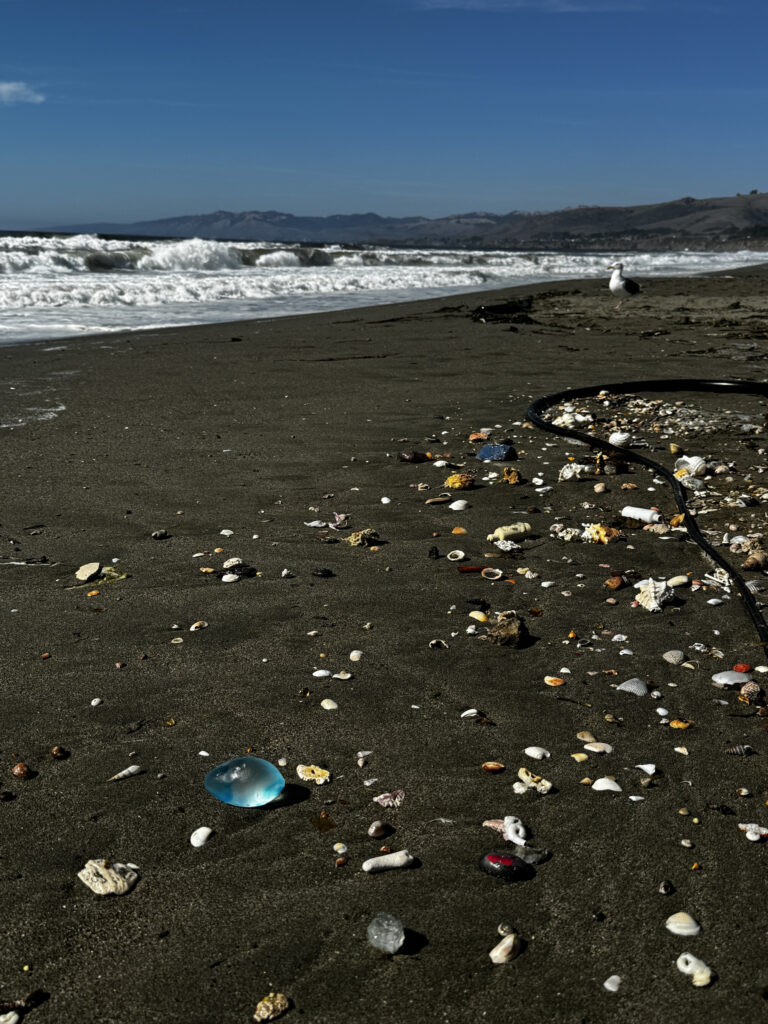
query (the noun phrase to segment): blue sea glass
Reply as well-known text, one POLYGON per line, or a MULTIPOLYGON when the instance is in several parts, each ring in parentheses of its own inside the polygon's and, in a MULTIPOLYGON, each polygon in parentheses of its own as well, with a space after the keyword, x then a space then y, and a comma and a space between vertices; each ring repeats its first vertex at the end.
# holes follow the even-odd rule
POLYGON ((503 442, 498 444, 485 444, 476 454, 477 460, 502 461, 507 461, 515 458, 516 454, 512 446, 503 442))
POLYGON ((222 802, 242 807, 255 807, 267 804, 279 797, 285 786, 285 781, 278 769, 268 761, 253 756, 242 756, 222 763, 206 774, 204 784, 209 793, 222 802))

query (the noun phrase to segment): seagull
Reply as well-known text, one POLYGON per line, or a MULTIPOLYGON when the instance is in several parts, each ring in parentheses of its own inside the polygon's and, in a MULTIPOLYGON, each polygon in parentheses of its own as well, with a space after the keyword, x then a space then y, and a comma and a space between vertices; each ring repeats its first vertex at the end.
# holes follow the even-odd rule
POLYGON ((623 263, 608 265, 607 269, 612 269, 613 273, 609 283, 610 290, 614 295, 619 297, 619 301, 616 307, 617 310, 620 309, 622 301, 625 297, 634 296, 640 292, 640 285, 633 281, 623 276, 623 263))

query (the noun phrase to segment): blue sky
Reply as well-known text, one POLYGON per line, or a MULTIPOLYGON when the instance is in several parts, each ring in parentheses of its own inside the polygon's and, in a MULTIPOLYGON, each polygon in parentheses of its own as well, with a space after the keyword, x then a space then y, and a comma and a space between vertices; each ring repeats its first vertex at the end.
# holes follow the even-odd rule
POLYGON ((374 211, 382 214, 438 216, 473 210, 551 210, 571 205, 652 203, 684 195, 725 195, 768 187, 768 87, 766 54, 767 0, 216 0, 139 0, 116 4, 100 0, 0 0, 0 228, 30 228, 104 220, 122 222, 223 209, 276 209, 301 215, 374 211))

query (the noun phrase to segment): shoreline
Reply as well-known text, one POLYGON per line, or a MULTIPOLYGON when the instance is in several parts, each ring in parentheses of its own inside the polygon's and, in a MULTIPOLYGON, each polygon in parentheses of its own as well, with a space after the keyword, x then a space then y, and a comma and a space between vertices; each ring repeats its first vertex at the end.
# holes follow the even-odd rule
MULTIPOLYGON (((631 585, 606 604, 611 573, 700 576, 709 568, 692 545, 625 526, 625 541, 607 547, 554 540, 551 523, 618 522, 626 500, 674 511, 672 497, 639 468, 612 479, 599 496, 589 480, 557 484, 558 468, 585 451, 523 425, 531 398, 603 379, 758 376, 768 373, 768 268, 764 265, 688 278, 654 278, 616 315, 605 279, 560 282, 290 317, 107 334, 23 343, 0 350, 8 386, 0 397, 0 423, 30 417, 4 434, 8 470, 3 516, 0 771, 2 850, 0 1000, 47 992, 28 1023, 239 1024, 272 989, 292 999, 286 1019, 331 1024, 500 1020, 523 1004, 527 1023, 645 1024, 663 1004, 665 1024, 759 1013, 766 988, 764 924, 756 896, 768 844, 746 842, 736 823, 766 820, 762 718, 710 683, 712 672, 765 656, 738 601, 708 606, 709 592, 691 592, 655 615, 631 606, 631 585), (207 770, 249 750, 281 766, 292 798, 273 808, 242 809, 216 802, 202 787, 207 770), (477 870, 477 860, 505 842, 482 821, 519 815, 535 845, 552 851, 530 880, 505 884, 477 870), (398 451, 431 450, 479 473, 464 512, 427 504, 453 469, 398 462, 398 451), (522 613, 533 641, 520 649, 495 646, 465 632, 481 602, 522 613), (514 487, 481 479, 491 467, 475 460, 469 432, 497 424, 492 437, 512 439, 524 483, 514 487), (125 896, 97 898, 75 876, 89 858, 138 864, 139 883, 125 896), (381 910, 396 914, 410 932, 404 951, 388 957, 367 945, 366 924, 381 910), (379 550, 351 547, 341 533, 304 525, 335 513, 380 532, 379 550), (498 525, 529 521, 534 537, 506 559, 485 539, 498 525), (413 869, 367 875, 360 866, 384 844, 418 857, 413 869), (467 565, 497 559, 516 581, 492 583, 459 571, 446 554, 464 548, 467 565), (503 922, 520 931, 526 946, 516 961, 494 967, 488 957, 503 922), (715 984, 698 990, 674 966, 684 950, 701 957, 718 973, 715 984), (72 590, 78 565, 113 561, 127 576, 72 590), (469 310, 507 298, 532 299, 500 323, 473 323, 469 310), (239 556, 259 574, 229 585, 199 570, 239 556), (546 796, 512 790, 522 765, 555 783, 546 796), (701 936, 674 938, 663 921, 684 909, 702 924, 701 936), (611 684, 637 675, 659 687, 660 700, 617 693, 611 684), (302 784, 296 764, 321 764, 333 773, 327 786, 302 784), (582 729, 614 749, 577 764, 582 729), (685 671, 660 659, 667 648, 683 648, 697 664, 685 671), (401 808, 385 811, 371 798, 400 787, 407 793, 401 808), (582 777, 619 779, 622 793, 592 792, 582 777), (661 703, 690 728, 674 733, 655 712, 661 703), (195 850, 188 839, 200 825, 215 829, 209 843, 195 850), (647 761, 660 769, 646 790, 634 765, 647 761), (375 817, 393 828, 383 841, 366 834, 375 817), (143 772, 114 784, 105 781, 131 763, 143 772), (353 672, 348 680, 312 676, 324 667, 353 672), (36 774, 24 782, 9 771, 20 760, 36 774), (534 743, 552 752, 543 762, 522 753, 534 743), (725 756, 737 744, 753 746, 757 757, 725 756), (347 845, 347 863, 336 868, 335 842, 347 845), (624 979, 617 994, 602 987, 613 973, 624 979), (722 650, 723 658, 691 650, 695 643, 722 650), (49 757, 55 743, 71 753, 64 761, 49 757), (460 716, 477 707, 490 725, 460 716), (481 769, 490 760, 507 765, 498 775, 481 769), (28 412, 62 407, 51 419, 28 412)), ((741 432, 740 413, 761 429, 762 404, 745 396, 728 418, 717 396, 684 395, 691 434, 675 409, 646 435, 654 459, 669 460, 669 439, 730 469, 711 485, 715 494, 743 493, 758 476, 765 431, 741 432)), ((716 498, 702 521, 721 533, 768 531, 763 505, 727 506, 716 498)))

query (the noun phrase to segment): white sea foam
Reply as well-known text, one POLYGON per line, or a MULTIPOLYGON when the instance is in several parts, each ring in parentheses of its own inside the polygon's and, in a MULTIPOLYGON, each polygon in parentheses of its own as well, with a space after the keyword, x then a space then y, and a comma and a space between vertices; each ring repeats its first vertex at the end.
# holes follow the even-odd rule
POLYGON ((35 339, 143 328, 277 316, 370 305, 564 279, 606 276, 606 264, 620 257, 634 276, 689 275, 763 262, 764 252, 707 253, 683 252, 619 254, 524 253, 330 246, 319 248, 256 242, 228 243, 199 239, 173 241, 105 240, 91 234, 58 238, 0 236, 0 345, 35 339))

